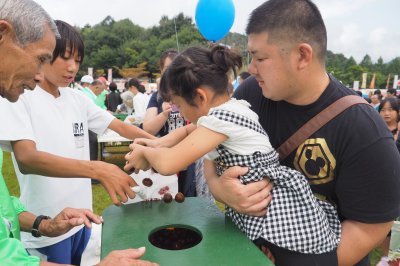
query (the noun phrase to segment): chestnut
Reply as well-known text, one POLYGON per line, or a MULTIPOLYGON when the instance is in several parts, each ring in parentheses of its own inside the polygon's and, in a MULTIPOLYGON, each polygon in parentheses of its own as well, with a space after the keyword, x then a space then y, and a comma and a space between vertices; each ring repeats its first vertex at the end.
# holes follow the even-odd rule
POLYGON ((153 181, 149 178, 145 178, 142 180, 142 184, 147 187, 151 187, 153 185, 153 181))
POLYGON ((175 196, 175 201, 179 203, 180 203, 184 202, 185 198, 186 197, 182 194, 184 193, 178 192, 175 196))
POLYGON ((171 194, 167 192, 168 193, 165 193, 163 197, 163 201, 166 203, 171 203, 173 199, 173 198, 171 194))

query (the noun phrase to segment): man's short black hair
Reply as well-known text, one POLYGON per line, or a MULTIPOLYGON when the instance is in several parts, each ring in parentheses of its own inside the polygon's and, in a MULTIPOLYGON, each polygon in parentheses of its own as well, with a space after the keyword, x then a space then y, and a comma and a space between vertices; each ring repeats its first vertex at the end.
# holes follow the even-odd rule
POLYGON ((268 33, 268 41, 271 43, 278 43, 282 41, 294 43, 307 43, 312 46, 318 58, 321 62, 325 62, 325 58, 327 47, 327 35, 324 22, 317 6, 311 0, 269 0, 258 7, 251 13, 246 30, 246 34, 259 34, 264 32, 268 33))

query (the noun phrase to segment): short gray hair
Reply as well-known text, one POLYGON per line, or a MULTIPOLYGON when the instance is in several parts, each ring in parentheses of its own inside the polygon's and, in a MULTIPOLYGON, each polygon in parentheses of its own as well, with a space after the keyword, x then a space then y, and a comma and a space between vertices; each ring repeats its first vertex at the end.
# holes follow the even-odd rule
POLYGON ((130 100, 132 100, 134 96, 132 92, 128 91, 126 91, 121 94, 120 95, 121 98, 123 102, 130 100))
POLYGON ((37 3, 31 0, 0 0, 0 20, 5 20, 12 24, 15 31, 17 42, 23 47, 31 43, 38 41, 44 37, 46 26, 54 33, 57 38, 60 38, 56 25, 48 13, 37 3))

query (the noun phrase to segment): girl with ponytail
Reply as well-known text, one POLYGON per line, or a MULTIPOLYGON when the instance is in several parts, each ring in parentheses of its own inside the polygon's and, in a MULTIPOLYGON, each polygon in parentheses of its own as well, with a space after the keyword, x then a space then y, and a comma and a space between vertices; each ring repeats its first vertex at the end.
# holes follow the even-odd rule
MULTIPOLYGON (((305 254, 312 261, 312 255, 333 252, 336 257, 335 251, 340 239, 340 224, 334 207, 326 202, 319 201, 313 194, 305 177, 299 172, 279 164, 277 152, 273 148, 266 133, 258 121, 258 115, 249 109, 250 105, 246 101, 230 98, 229 89, 230 84, 229 79, 241 66, 241 57, 227 47, 217 45, 210 50, 195 47, 189 48, 177 56, 163 75, 160 84, 160 92, 163 98, 177 106, 183 116, 193 124, 176 130, 165 137, 154 141, 141 139, 130 145, 132 152, 126 156, 127 162, 125 170, 132 168, 145 170, 151 167, 163 175, 174 174, 203 156, 214 163, 217 174, 221 175, 225 169, 234 166, 246 166, 250 170, 239 179, 246 184, 268 177, 273 183, 273 198, 265 216, 258 217, 241 214, 226 206, 226 213, 232 220, 251 240, 264 245, 286 249, 305 254), (172 148, 153 148, 164 146, 172 148)), ((333 261, 325 265, 334 265, 338 262, 333 261)))

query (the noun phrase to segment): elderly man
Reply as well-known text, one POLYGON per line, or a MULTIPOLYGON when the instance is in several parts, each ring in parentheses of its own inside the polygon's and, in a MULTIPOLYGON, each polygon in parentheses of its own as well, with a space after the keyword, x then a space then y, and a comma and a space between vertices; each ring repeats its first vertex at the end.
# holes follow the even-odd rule
MULTIPOLYGON (((0 96, 11 102, 16 102, 25 89, 31 89, 35 88, 41 66, 52 58, 52 53, 55 46, 55 38, 58 34, 56 26, 48 14, 38 5, 34 2, 29 0, 0 0, 0 57, 3 61, 0 65, 0 96)), ((91 226, 91 221, 100 224, 102 219, 90 211, 66 208, 53 218, 41 215, 37 216, 26 211, 21 203, 15 198, 10 196, 3 178, 0 173, 0 265, 36 265, 40 263, 37 257, 29 256, 19 240, 20 228, 24 231, 31 231, 32 235, 39 237, 43 235, 52 237, 60 235, 79 225, 91 226)), ((135 260, 144 254, 144 247, 137 250, 114 251, 99 264, 103 265, 152 265, 154 264, 135 260)), ((2 138, 15 133, 1 130, 2 138)), ((0 166, 2 163, 2 152, 0 152, 0 166)), ((46 265, 46 262, 41 262, 41 265, 46 265)))
POLYGON ((81 79, 80 84, 82 87, 81 91, 85 92, 85 91, 89 92, 90 90, 90 88, 89 87, 94 80, 92 76, 88 75, 84 75, 81 79))

